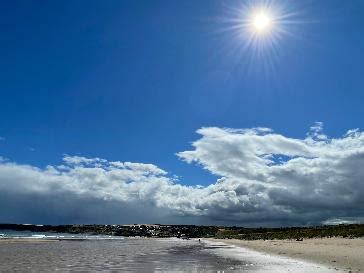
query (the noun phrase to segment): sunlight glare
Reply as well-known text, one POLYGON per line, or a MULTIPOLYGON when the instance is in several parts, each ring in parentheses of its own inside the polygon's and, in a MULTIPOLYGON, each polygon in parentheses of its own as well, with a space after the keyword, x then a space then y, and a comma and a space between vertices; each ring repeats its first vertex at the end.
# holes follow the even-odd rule
POLYGON ((270 17, 264 12, 260 12, 255 15, 253 19, 253 26, 256 31, 261 32, 269 30, 270 26, 271 28, 272 21, 270 17))
POLYGON ((234 65, 242 64, 248 75, 254 71, 265 77, 273 78, 278 68, 278 60, 284 51, 284 47, 283 40, 294 38, 303 39, 300 35, 305 21, 301 19, 301 12, 295 3, 286 1, 262 0, 248 0, 233 4, 229 4, 225 6, 226 10, 225 14, 221 19, 221 28, 220 33, 228 34, 227 40, 226 54, 234 65))

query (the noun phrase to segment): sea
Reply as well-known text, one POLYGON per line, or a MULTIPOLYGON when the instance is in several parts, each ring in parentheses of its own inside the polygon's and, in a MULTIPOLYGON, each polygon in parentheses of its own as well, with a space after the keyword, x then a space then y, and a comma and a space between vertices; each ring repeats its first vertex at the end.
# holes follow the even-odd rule
POLYGON ((186 240, 175 238, 128 238, 112 236, 80 235, 59 233, 43 233, 8 231, 0 230, 0 272, 52 272, 56 271, 65 272, 75 271, 92 272, 102 271, 107 272, 234 272, 331 272, 336 271, 321 265, 293 259, 269 255, 215 241, 201 240, 196 239, 186 240))

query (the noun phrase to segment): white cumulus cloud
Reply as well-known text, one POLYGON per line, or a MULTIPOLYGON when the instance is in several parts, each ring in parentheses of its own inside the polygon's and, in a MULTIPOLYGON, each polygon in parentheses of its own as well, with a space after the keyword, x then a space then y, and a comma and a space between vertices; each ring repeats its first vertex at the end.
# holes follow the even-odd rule
POLYGON ((304 139, 290 138, 274 132, 267 128, 235 129, 211 127, 199 129, 200 138, 192 144, 193 149, 177 153, 178 157, 188 163, 197 164, 220 178, 209 186, 187 186, 157 166, 151 164, 111 161, 100 158, 90 158, 66 155, 63 159, 63 164, 41 168, 28 165, 23 165, 7 160, 0 160, 0 222, 84 222, 95 223, 99 222, 116 223, 145 222, 182 222, 214 224, 265 225, 285 225, 330 223, 340 219, 348 219, 359 222, 364 216, 364 134, 357 129, 349 131, 340 138, 330 138, 323 133, 323 123, 316 123, 304 139))

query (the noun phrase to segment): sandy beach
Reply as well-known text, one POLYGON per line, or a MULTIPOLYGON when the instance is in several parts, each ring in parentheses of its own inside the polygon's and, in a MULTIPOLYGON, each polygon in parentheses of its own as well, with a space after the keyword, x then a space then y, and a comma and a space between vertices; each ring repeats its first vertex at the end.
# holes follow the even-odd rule
POLYGON ((284 272, 318 272, 322 273, 335 272, 335 270, 319 265, 293 259, 277 257, 244 248, 231 246, 221 242, 204 243, 197 240, 183 240, 175 238, 162 239, 138 238, 126 238, 119 240, 96 240, 92 239, 80 240, 69 240, 51 241, 43 239, 18 239, 0 240, 0 272, 7 272, 19 271, 24 272, 83 271, 162 272, 273 272, 279 273, 284 272))
POLYGON ((49 259, 56 263, 55 268, 60 269, 70 266, 80 269, 88 269, 94 265, 98 268, 114 268, 114 264, 119 266, 118 269, 125 268, 135 270, 137 266, 142 266, 140 261, 136 263, 135 261, 142 259, 145 269, 151 266, 148 262, 154 263, 161 260, 166 268, 180 269, 194 261, 194 267, 190 270, 197 270, 203 263, 203 268, 218 269, 233 268, 238 271, 242 269, 254 272, 262 272, 269 268, 270 272, 287 272, 293 269, 297 272, 335 272, 336 270, 348 272, 358 272, 364 270, 364 239, 344 239, 340 238, 308 239, 302 241, 286 240, 277 240, 265 241, 261 240, 251 241, 228 239, 201 239, 201 242, 208 242, 202 245, 197 239, 188 241, 173 238, 163 239, 129 238, 121 240, 66 240, 30 238, 2 238, 0 242, 0 252, 3 262, 3 270, 13 269, 36 268, 40 265, 47 265, 49 259), (90 262, 89 257, 104 255, 104 253, 109 253, 102 260, 94 259, 90 262), (168 262, 177 260, 181 262, 178 266, 168 262), (112 259, 113 265, 110 267, 108 259, 112 259), (129 249, 126 253, 122 253, 125 249, 129 249), (165 256, 158 256, 162 252, 165 256), (14 258, 17 254, 20 258, 14 258), (134 249, 131 253, 130 248, 134 249))
POLYGON ((289 257, 313 262, 328 265, 335 268, 355 272, 364 270, 364 238, 351 239, 337 238, 325 238, 321 239, 304 239, 303 241, 287 240, 269 240, 265 241, 261 240, 256 240, 252 241, 231 239, 209 239, 209 241, 222 242, 231 245, 248 248, 257 251, 265 253, 289 257))

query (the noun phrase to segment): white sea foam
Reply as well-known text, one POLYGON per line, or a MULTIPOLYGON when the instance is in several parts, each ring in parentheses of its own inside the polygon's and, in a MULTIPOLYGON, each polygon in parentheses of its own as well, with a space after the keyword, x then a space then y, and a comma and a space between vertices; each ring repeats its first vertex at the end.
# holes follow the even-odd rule
POLYGON ((47 236, 43 234, 34 234, 32 235, 31 236, 31 237, 36 238, 44 238, 47 236))

